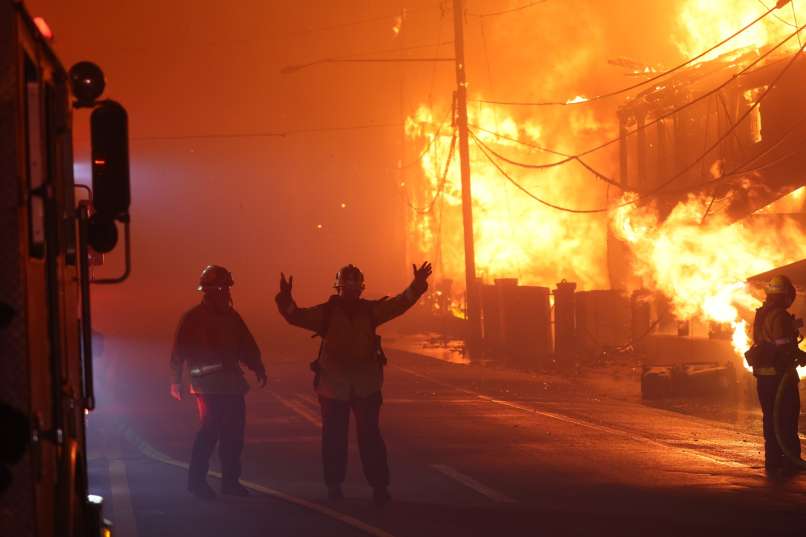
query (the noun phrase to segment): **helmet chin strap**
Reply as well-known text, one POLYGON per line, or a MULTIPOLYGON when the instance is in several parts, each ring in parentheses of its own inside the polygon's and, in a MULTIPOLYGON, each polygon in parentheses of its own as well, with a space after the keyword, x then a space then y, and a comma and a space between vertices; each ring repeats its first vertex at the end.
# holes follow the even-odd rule
POLYGON ((221 300, 216 296, 209 293, 204 293, 203 301, 211 306, 215 309, 219 311, 226 311, 234 306, 234 303, 231 295, 227 296, 226 305, 224 305, 223 300, 221 300))
POLYGON ((339 296, 346 299, 359 299, 364 289, 363 285, 351 287, 341 286, 336 288, 339 296))

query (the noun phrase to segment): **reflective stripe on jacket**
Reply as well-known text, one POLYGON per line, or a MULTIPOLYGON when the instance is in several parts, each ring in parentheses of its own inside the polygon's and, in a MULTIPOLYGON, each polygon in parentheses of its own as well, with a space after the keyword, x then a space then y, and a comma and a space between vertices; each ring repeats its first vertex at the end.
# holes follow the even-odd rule
POLYGON ((251 333, 240 315, 232 308, 225 312, 219 312, 209 305, 203 302, 185 313, 180 320, 176 333, 170 361, 172 383, 179 384, 182 378, 183 365, 186 364, 190 374, 191 393, 206 394, 242 394, 247 392, 249 388, 239 364, 241 362, 257 373, 265 373, 259 349, 251 333))
POLYGON ((755 315, 764 315, 754 332, 754 342, 759 343, 764 342, 772 344, 776 350, 772 363, 760 364, 753 368, 753 375, 758 376, 773 376, 782 373, 780 363, 783 355, 797 347, 797 331, 795 327, 794 317, 782 307, 773 307, 765 311, 761 307, 755 315))

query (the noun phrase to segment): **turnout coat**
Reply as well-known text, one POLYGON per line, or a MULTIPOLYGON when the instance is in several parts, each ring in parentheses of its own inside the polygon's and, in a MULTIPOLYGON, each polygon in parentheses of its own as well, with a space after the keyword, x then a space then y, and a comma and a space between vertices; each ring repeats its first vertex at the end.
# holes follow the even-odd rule
POLYGON ((380 325, 401 315, 414 305, 427 288, 427 283, 420 288, 414 281, 405 291, 391 298, 379 300, 369 300, 361 299, 350 304, 334 294, 327 302, 311 307, 301 309, 290 297, 276 296, 279 312, 290 324, 316 332, 323 338, 318 364, 319 379, 316 386, 317 393, 322 397, 341 400, 366 397, 380 391, 382 383, 382 365, 378 356, 375 329, 380 325))
POLYGON ((190 375, 190 392, 196 394, 245 394, 249 388, 239 364, 243 363, 255 373, 266 374, 257 343, 240 315, 231 307, 223 312, 217 311, 204 301, 185 313, 180 320, 176 333, 170 361, 172 383, 181 384, 183 364, 187 364, 190 375))

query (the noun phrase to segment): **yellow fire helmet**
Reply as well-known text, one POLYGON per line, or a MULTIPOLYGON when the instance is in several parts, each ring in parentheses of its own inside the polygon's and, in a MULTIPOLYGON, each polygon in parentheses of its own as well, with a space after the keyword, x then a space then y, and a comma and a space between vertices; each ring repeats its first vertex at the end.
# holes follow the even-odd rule
POLYGON ((338 289, 342 287, 349 287, 358 288, 362 290, 365 288, 364 277, 363 273, 355 266, 350 264, 342 268, 337 273, 333 288, 338 289))
POLYGON ((773 295, 778 294, 793 295, 796 293, 795 288, 791 281, 787 276, 781 275, 776 275, 771 279, 766 288, 766 295, 773 295))
POLYGON ((230 272, 224 267, 216 265, 208 265, 202 272, 200 277, 199 284, 197 291, 203 291, 209 288, 217 288, 230 287, 234 285, 234 281, 230 272))

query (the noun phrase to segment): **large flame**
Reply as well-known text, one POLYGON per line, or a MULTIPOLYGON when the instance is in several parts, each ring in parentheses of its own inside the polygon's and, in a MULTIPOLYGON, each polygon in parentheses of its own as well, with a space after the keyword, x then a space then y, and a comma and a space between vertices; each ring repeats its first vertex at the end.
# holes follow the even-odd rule
MULTIPOLYGON (((674 41, 683 56, 691 57, 709 48, 759 17, 766 10, 764 6, 772 7, 777 0, 750 1, 744 0, 688 0, 682 4, 679 20, 685 32, 674 41)), ((806 2, 795 1, 777 10, 734 39, 707 55, 703 60, 709 60, 736 49, 747 48, 762 49, 783 40, 798 27, 806 23, 806 2)), ((793 52, 800 47, 798 40, 794 38, 780 49, 785 52, 793 52)))
MULTIPOLYGON (((577 280, 585 289, 609 287, 604 247, 606 240, 606 217, 602 215, 581 215, 559 212, 540 205, 507 182, 472 141, 470 149, 477 271, 482 280, 489 282, 496 278, 518 278, 522 284, 552 285, 564 278, 577 280)), ((424 106, 407 121, 406 131, 409 136, 422 139, 428 148, 421 160, 425 182, 411 194, 413 204, 426 210, 435 196, 440 196, 432 211, 414 216, 410 221, 416 247, 422 253, 436 257, 441 275, 464 285, 464 258, 461 203, 461 177, 458 155, 452 160, 443 186, 442 177, 452 138, 449 125, 437 135, 432 124, 438 116, 424 106)), ((474 131, 479 139, 496 150, 522 160, 547 160, 546 154, 513 141, 518 140, 534 144, 543 143, 544 132, 540 125, 531 121, 519 123, 512 117, 502 115, 489 106, 469 109, 469 122, 480 127, 474 131)), ((543 197, 577 206, 600 207, 606 205, 605 190, 601 185, 590 185, 595 180, 589 173, 564 166, 540 171, 507 170, 523 185, 543 197)), ((573 118, 574 130, 613 135, 612 128, 601 124, 587 111, 573 118)))
MULTIPOLYGON (((678 320, 697 320, 729 327, 737 354, 741 355, 749 346, 748 322, 760 303, 759 293, 746 285, 747 277, 805 258, 804 231, 794 218, 785 216, 752 218, 732 223, 718 213, 708 216, 711 198, 690 196, 663 219, 654 205, 637 205, 635 194, 610 188, 573 163, 540 171, 521 169, 502 163, 508 173, 531 192, 558 205, 577 208, 618 207, 606 215, 585 215, 562 212, 540 205, 508 183, 472 142, 470 152, 477 272, 484 281, 515 277, 523 284, 551 286, 562 279, 575 280, 581 289, 603 289, 611 286, 607 257, 608 230, 628 245, 635 285, 666 295, 678 320)), ((442 183, 444 167, 453 137, 447 125, 438 134, 435 125, 444 112, 421 106, 406 122, 406 134, 427 149, 421 157, 421 175, 402 184, 411 203, 423 210, 410 212, 410 252, 435 258, 438 275, 464 287, 464 260, 460 168, 456 154, 442 183)), ((559 158, 528 146, 552 147, 570 155, 614 137, 619 132, 614 103, 608 107, 597 102, 553 109, 519 109, 511 114, 500 108, 474 104, 468 111, 476 135, 486 144, 516 161, 550 162, 559 158)), ((686 58, 699 54, 758 17, 765 9, 760 2, 745 0, 681 0, 676 14, 679 32, 669 39, 686 58)), ((778 10, 700 62, 737 49, 754 48, 760 50, 778 43, 806 21, 806 0, 778 10)), ((594 43, 574 42, 574 53, 564 67, 552 66, 554 76, 545 77, 541 93, 556 93, 559 81, 583 84, 583 77, 594 43)), ((777 214, 803 212, 804 188, 758 213, 777 214)), ((618 152, 611 150, 596 155, 596 166, 613 177, 618 167, 618 152)), ((561 99, 570 104, 583 103, 589 99, 574 91, 561 99)), ((723 174, 721 161, 706 163, 715 177, 723 174)), ((760 113, 750 117, 760 135, 762 127, 760 113)), ((792 38, 781 52, 799 48, 798 40, 792 38)))
POLYGON ((692 196, 674 208, 667 219, 660 223, 654 205, 639 207, 626 198, 621 206, 612 213, 612 230, 629 244, 633 255, 633 269, 645 287, 662 292, 671 302, 675 315, 680 319, 695 319, 730 325, 733 334, 732 341, 737 353, 743 354, 750 346, 747 321, 761 302, 745 282, 748 277, 806 257, 806 245, 803 240, 804 230, 795 219, 784 217, 771 224, 768 220, 750 218, 733 224, 718 215, 703 222, 703 217, 711 202, 706 196, 692 196))

